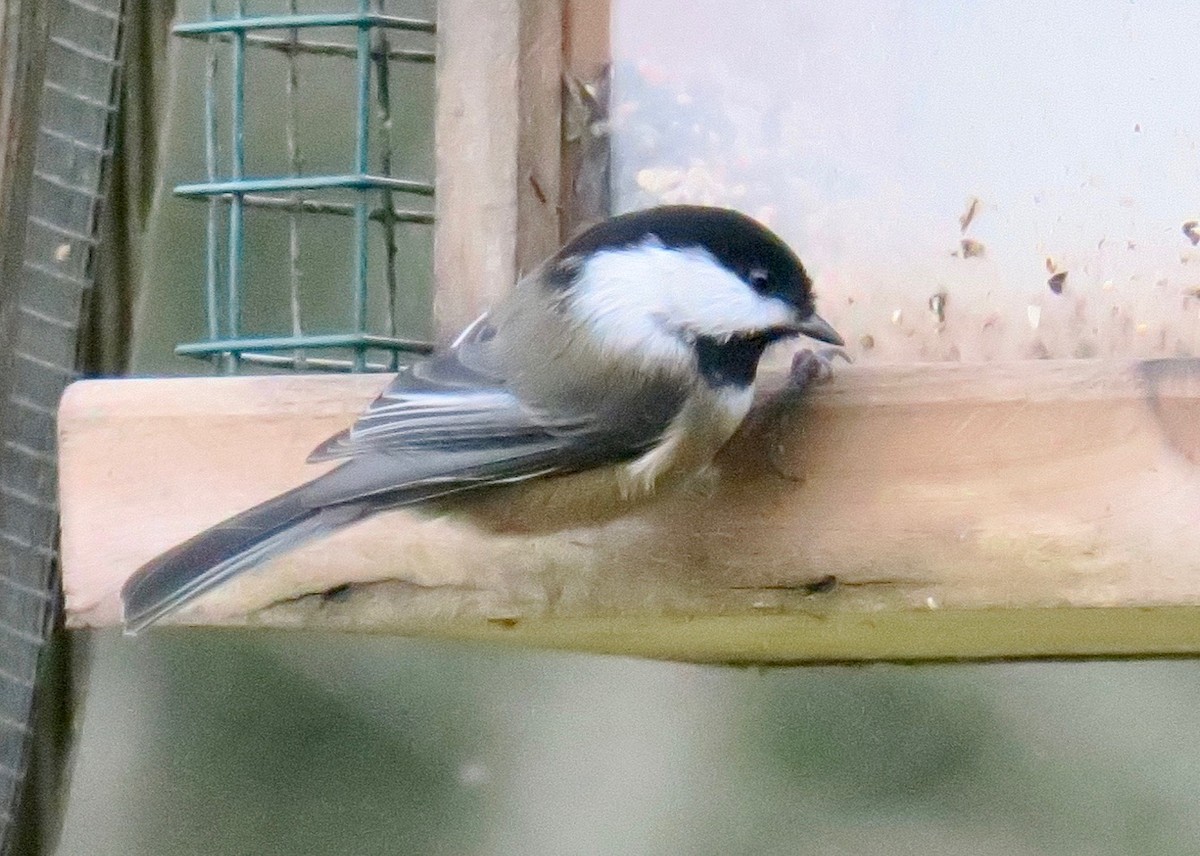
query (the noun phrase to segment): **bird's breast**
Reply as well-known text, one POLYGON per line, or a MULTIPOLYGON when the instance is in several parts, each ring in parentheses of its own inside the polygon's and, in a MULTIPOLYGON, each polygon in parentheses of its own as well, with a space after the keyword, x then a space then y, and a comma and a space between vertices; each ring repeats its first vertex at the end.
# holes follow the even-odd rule
POLYGON ((654 493, 662 482, 673 483, 697 474, 708 467, 717 453, 737 430, 748 413, 753 399, 753 386, 727 386, 716 388, 701 386, 687 401, 666 429, 660 442, 641 456, 619 467, 617 479, 623 498, 632 499, 654 493))

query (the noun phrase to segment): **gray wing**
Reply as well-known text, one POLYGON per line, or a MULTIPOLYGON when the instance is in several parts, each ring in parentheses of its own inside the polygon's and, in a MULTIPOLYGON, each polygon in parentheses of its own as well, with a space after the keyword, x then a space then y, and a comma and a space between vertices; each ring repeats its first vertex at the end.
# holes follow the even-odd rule
POLYGON ((484 315, 463 333, 450 349, 399 374, 351 427, 326 441, 311 454, 309 461, 348 459, 343 466, 312 483, 306 498, 314 507, 370 498, 381 505, 404 504, 480 486, 580 470, 631 459, 655 445, 683 404, 683 391, 664 381, 627 389, 593 390, 570 406, 549 410, 524 401, 506 385, 503 368, 488 349, 494 331, 484 315))
POLYGON ((505 372, 487 346, 495 332, 485 314, 468 327, 447 351, 402 370, 351 427, 328 439, 309 455, 309 462, 358 457, 380 453, 396 456, 415 451, 477 451, 483 448, 505 448, 530 443, 537 445, 554 437, 563 438, 588 429, 594 418, 582 409, 578 412, 551 413, 522 402, 506 385, 505 372))

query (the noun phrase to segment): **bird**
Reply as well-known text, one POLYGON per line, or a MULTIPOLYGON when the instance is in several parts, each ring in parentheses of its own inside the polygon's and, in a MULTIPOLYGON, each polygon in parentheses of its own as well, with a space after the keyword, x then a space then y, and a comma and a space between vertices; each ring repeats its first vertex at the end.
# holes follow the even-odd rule
POLYGON ((318 445, 308 461, 342 463, 310 481, 215 525, 145 563, 121 589, 125 632, 136 633, 248 568, 384 510, 411 507, 461 513, 494 528, 569 525, 605 520, 705 472, 750 411, 759 359, 775 343, 802 335, 839 348, 843 339, 815 310, 813 283, 796 253, 770 229, 741 212, 713 206, 665 205, 618 215, 588 227, 522 278, 496 306, 466 327, 450 346, 401 370, 352 426, 318 445))

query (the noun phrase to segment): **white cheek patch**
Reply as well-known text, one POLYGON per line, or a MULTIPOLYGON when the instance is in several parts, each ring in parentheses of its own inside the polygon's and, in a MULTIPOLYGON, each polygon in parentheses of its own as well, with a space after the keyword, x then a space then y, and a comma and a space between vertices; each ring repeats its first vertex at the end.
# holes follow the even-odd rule
POLYGON ((789 325, 795 322, 794 311, 779 299, 761 296, 702 249, 669 249, 651 241, 629 248, 599 252, 582 264, 570 303, 572 312, 611 348, 624 352, 647 351, 647 357, 660 351, 677 357, 681 345, 678 333, 723 338, 739 333, 789 325))

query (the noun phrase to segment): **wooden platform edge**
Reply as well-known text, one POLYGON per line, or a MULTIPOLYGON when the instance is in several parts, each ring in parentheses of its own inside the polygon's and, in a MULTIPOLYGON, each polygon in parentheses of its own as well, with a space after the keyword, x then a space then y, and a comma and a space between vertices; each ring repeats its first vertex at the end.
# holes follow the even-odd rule
MULTIPOLYGON (((797 662, 1185 655, 1200 651, 1200 359, 1145 361, 1047 361, 1009 364, 851 367, 800 401, 761 404, 718 461, 719 478, 672 493, 616 521, 566 530, 496 534, 457 519, 402 512, 385 514, 249 573, 180 616, 180 622, 400 633, 708 662, 797 662)), ((71 386, 59 411, 64 581, 70 626, 112 626, 120 584, 143 561, 207 525, 318 473, 301 462, 311 447, 349 422, 385 378, 294 377, 88 381, 71 386)), ((778 387, 783 377, 768 370, 763 387, 778 387)))

